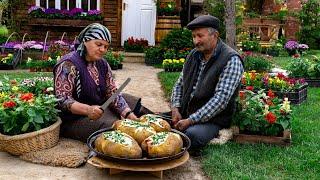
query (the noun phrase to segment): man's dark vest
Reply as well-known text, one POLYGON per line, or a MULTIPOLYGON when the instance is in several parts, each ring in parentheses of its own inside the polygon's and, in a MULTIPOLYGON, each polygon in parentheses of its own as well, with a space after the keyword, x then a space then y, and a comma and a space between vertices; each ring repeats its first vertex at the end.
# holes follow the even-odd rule
MULTIPOLYGON (((66 61, 70 61, 75 65, 77 72, 76 83, 80 82, 80 86, 76 85, 75 89, 73 92, 72 97, 78 102, 87 104, 92 105, 99 105, 103 104, 106 100, 106 90, 107 92, 106 83, 106 74, 108 70, 108 65, 103 59, 96 61, 96 66, 98 70, 99 74, 99 85, 97 85, 90 75, 87 69, 87 62, 75 51, 70 53, 62 57, 62 58, 55 66, 53 71, 55 76, 56 68, 62 63, 66 61)), ((77 119, 83 116, 74 115, 69 112, 62 112, 61 117, 63 119, 77 119)))
MULTIPOLYGON (((187 58, 183 71, 183 91, 182 106, 180 110, 182 113, 183 118, 188 118, 191 114, 195 112, 207 103, 215 94, 215 89, 219 80, 219 77, 227 63, 231 58, 231 56, 237 55, 241 59, 238 53, 234 50, 228 46, 219 39, 216 47, 216 51, 215 55, 210 58, 205 67, 199 81, 192 98, 191 97, 192 90, 197 80, 197 73, 200 67, 201 59, 202 54, 194 49, 187 58)), ((226 108, 221 112, 209 120, 222 127, 229 127, 231 123, 232 117, 235 111, 235 105, 236 107, 235 98, 237 97, 239 89, 239 85, 233 94, 226 108)))

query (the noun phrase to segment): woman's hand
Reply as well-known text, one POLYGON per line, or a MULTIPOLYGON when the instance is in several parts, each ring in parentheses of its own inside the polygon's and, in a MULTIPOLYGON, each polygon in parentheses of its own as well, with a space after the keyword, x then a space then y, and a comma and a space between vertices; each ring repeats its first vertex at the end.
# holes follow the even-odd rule
POLYGON ((172 121, 174 126, 176 123, 182 119, 182 117, 178 109, 179 108, 173 107, 172 110, 172 121))
POLYGON ((100 108, 100 106, 94 105, 90 106, 88 106, 87 111, 87 116, 88 116, 90 120, 96 120, 100 118, 103 114, 103 112, 100 108))
POLYGON ((139 118, 137 118, 137 117, 132 111, 127 117, 127 119, 135 120, 139 120, 139 118))

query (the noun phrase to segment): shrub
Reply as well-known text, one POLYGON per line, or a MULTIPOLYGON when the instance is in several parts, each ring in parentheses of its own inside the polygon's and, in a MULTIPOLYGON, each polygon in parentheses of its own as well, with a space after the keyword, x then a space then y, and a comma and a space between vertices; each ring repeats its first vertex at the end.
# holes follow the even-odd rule
POLYGON ((311 65, 308 59, 298 58, 292 58, 289 64, 286 69, 289 71, 290 75, 290 76, 295 77, 308 77, 308 70, 311 65))
POLYGON ((301 24, 300 28, 301 27, 299 34, 298 32, 299 37, 299 41, 303 43, 308 43, 311 49, 320 49, 320 25, 319 27, 320 18, 319 14, 320 10, 320 4, 319 0, 307 0, 309 1, 304 1, 302 4, 302 9, 300 12, 299 17, 301 24))
POLYGON ((264 58, 265 57, 259 56, 247 56, 244 60, 244 65, 245 71, 250 71, 255 70, 259 72, 264 71, 269 71, 272 67, 272 66, 271 62, 264 58))
POLYGON ((161 42, 161 47, 164 48, 179 50, 186 48, 193 48, 192 35, 191 31, 185 28, 180 28, 182 29, 174 29, 170 31, 167 35, 161 42))
POLYGON ((162 52, 161 48, 157 47, 150 47, 145 50, 145 62, 147 65, 151 65, 160 64, 162 63, 162 52))
POLYGON ((112 50, 109 50, 104 56, 104 58, 108 63, 111 66, 117 67, 122 62, 124 58, 124 55, 122 53, 116 52, 112 52, 112 50))

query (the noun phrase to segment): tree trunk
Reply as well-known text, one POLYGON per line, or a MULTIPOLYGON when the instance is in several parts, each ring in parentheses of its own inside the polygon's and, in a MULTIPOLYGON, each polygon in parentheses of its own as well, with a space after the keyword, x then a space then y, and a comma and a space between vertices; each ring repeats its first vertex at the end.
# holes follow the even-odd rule
POLYGON ((236 49, 236 33, 235 16, 236 15, 235 8, 235 1, 233 0, 227 0, 225 1, 226 15, 225 19, 226 29, 226 43, 231 47, 234 49, 236 49))

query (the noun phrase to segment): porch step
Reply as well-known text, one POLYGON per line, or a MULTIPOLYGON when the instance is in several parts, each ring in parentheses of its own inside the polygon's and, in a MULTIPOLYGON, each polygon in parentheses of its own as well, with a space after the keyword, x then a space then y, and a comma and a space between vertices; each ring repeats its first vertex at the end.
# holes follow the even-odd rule
POLYGON ((123 62, 132 63, 145 63, 145 53, 138 53, 128 52, 124 52, 124 58, 123 62))

